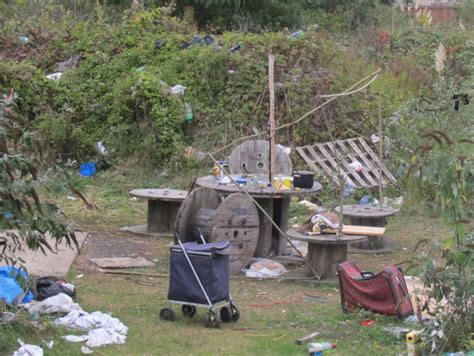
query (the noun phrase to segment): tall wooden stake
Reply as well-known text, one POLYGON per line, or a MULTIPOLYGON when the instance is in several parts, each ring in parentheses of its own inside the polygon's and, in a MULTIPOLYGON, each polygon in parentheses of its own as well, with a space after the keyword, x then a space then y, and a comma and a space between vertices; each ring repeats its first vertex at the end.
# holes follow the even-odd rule
POLYGON ((379 95, 379 128, 378 132, 379 138, 378 152, 379 164, 380 164, 379 169, 379 197, 380 207, 383 207, 383 195, 382 174, 383 174, 382 170, 383 148, 383 129, 382 108, 382 97, 380 93, 379 95))
POLYGON ((273 181, 275 165, 275 103, 274 80, 274 55, 269 54, 268 58, 269 76, 269 87, 270 103, 269 126, 269 180, 271 184, 273 181))

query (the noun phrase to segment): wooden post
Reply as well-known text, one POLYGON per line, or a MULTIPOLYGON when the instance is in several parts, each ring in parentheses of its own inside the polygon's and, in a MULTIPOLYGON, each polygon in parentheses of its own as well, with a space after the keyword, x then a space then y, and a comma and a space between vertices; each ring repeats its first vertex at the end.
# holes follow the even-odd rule
POLYGON ((379 180, 379 197, 380 207, 384 206, 383 205, 383 195, 382 176, 383 172, 382 171, 383 147, 383 136, 382 115, 382 97, 380 93, 379 95, 379 131, 378 129, 379 139, 378 151, 379 161, 379 180))
POLYGON ((274 80, 274 55, 269 54, 268 58, 269 62, 269 88, 270 102, 269 125, 269 179, 270 183, 273 183, 274 172, 275 168, 275 107, 275 103, 274 80))

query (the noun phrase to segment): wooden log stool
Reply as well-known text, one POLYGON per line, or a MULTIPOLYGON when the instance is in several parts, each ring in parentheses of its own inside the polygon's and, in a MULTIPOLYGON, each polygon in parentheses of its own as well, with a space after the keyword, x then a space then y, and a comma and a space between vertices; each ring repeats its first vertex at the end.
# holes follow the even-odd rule
POLYGON ((213 189, 201 187, 194 190, 187 196, 178 212, 175 229, 182 242, 200 241, 199 232, 207 242, 230 241, 229 270, 231 274, 239 273, 243 268, 247 266, 254 254, 257 246, 259 230, 259 216, 257 208, 253 202, 243 193, 230 194, 222 202, 218 193, 213 189))
MULTIPOLYGON (((367 205, 343 205, 343 215, 349 219, 351 225, 381 227, 385 227, 387 217, 397 214, 400 210, 396 208, 367 205)), ((384 253, 393 251, 400 246, 396 243, 391 241, 385 236, 369 236, 368 240, 357 243, 351 243, 349 247, 349 252, 360 253, 384 253)), ((336 207, 335 211, 340 212, 340 207, 336 207)))
MULTIPOLYGON (((337 265, 347 260, 347 247, 349 243, 366 240, 368 236, 346 235, 341 235, 338 240, 335 234, 309 235, 304 235, 291 228, 287 233, 288 237, 295 240, 304 241, 308 243, 308 250, 307 259, 309 263, 316 271, 322 279, 335 279, 337 275, 337 265)), ((307 276, 313 276, 312 271, 306 266, 306 272, 307 276)))
POLYGON ((137 234, 153 236, 172 236, 174 231, 175 221, 181 204, 187 195, 187 191, 170 189, 134 189, 129 192, 130 195, 140 198, 147 199, 148 203, 147 218, 147 224, 128 227, 127 230, 137 234))

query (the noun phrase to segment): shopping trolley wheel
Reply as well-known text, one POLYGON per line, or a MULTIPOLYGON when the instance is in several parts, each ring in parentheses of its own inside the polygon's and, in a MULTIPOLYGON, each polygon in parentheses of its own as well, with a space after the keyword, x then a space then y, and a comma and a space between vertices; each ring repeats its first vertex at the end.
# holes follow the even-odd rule
POLYGON ((206 327, 211 328, 217 328, 219 327, 219 323, 216 316, 215 312, 211 311, 209 311, 206 315, 204 320, 205 324, 206 327))
POLYGON ((232 317, 232 321, 236 322, 237 321, 238 321, 240 317, 240 313, 236 306, 233 304, 231 304, 230 307, 230 309, 232 317))
POLYGON ((196 313, 196 307, 192 305, 182 305, 182 311, 183 315, 189 318, 192 318, 196 313))
POLYGON ((225 306, 220 309, 220 318, 222 322, 226 323, 231 321, 232 320, 232 316, 230 311, 229 308, 225 306))
POLYGON ((161 320, 168 321, 175 321, 176 317, 175 311, 169 308, 165 308, 161 310, 159 316, 161 320))

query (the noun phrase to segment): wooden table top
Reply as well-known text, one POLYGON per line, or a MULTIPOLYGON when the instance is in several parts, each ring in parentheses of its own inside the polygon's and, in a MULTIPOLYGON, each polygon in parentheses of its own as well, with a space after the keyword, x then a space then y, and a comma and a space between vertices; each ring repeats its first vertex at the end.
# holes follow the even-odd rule
MULTIPOLYGON (((305 196, 313 194, 322 189, 321 183, 315 182, 312 188, 307 189, 299 188, 292 188, 288 190, 279 190, 273 187, 266 187, 260 188, 256 183, 247 184, 240 186, 253 197, 266 198, 281 198, 295 196, 305 196)), ((207 176, 201 177, 196 180, 196 184, 200 186, 210 188, 222 193, 227 193, 229 194, 242 191, 237 186, 231 183, 229 184, 220 184, 220 179, 211 175, 207 176)), ((232 175, 232 179, 238 179, 243 175, 232 175)))
MULTIPOLYGON (((364 205, 343 205, 343 215, 351 217, 360 218, 379 218, 386 217, 397 214, 400 210, 398 209, 387 207, 374 206, 366 204, 364 205)), ((335 210, 339 213, 340 207, 336 207, 335 210)))
POLYGON ((309 243, 322 244, 346 244, 354 242, 359 242, 367 239, 367 236, 351 235, 340 235, 339 239, 336 239, 336 234, 307 235, 300 233, 293 229, 287 231, 288 237, 295 240, 304 241, 309 243))
POLYGON ((134 189, 129 192, 129 194, 136 197, 150 200, 173 201, 183 201, 186 197, 188 192, 183 190, 167 189, 134 189))

